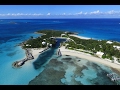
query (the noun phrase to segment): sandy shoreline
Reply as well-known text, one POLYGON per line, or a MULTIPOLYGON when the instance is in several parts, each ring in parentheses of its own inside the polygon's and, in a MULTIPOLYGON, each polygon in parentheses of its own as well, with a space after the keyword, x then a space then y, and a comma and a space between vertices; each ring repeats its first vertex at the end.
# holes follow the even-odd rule
MULTIPOLYGON (((63 55, 67 55, 76 56, 80 58, 86 59, 91 61, 94 62, 100 63, 108 66, 114 68, 120 69, 120 65, 113 63, 112 63, 108 60, 103 59, 95 57, 89 54, 77 51, 73 50, 65 49, 65 48, 63 45, 61 48, 60 46, 60 50, 62 54, 63 55)), ((34 48, 36 49, 32 48, 32 50, 31 48, 32 54, 36 60, 36 58, 42 53, 38 53, 41 52, 45 50, 45 48, 34 48)), ((79 36, 77 35, 71 35, 69 36, 73 36, 83 39, 91 39, 91 38, 79 36)), ((57 38, 61 38, 59 37, 55 37, 57 38)), ((60 37, 62 38, 63 40, 63 37, 60 37)))
POLYGON ((79 37, 77 38, 84 39, 90 39, 92 38, 80 36, 78 35, 70 34, 70 36, 79 37))
POLYGON ((45 48, 32 48, 31 50, 32 54, 34 57, 34 59, 38 59, 36 58, 42 53, 39 53, 45 50, 45 48))
POLYGON ((65 49, 65 48, 63 45, 61 48, 60 46, 60 50, 63 56, 64 55, 68 55, 75 56, 80 58, 89 60, 90 61, 103 64, 109 67, 116 68, 116 69, 120 69, 120 65, 113 63, 110 62, 104 59, 99 58, 92 56, 92 55, 81 52, 72 50, 65 49))
MULTIPOLYGON (((103 59, 95 57, 89 54, 77 51, 73 50, 65 49, 65 48, 63 45, 61 48, 60 46, 60 50, 62 54, 63 55, 67 55, 76 56, 80 58, 86 59, 91 61, 103 64, 108 66, 114 68, 120 69, 120 65, 116 64, 117 63, 112 63, 108 60, 103 59)), ((34 59, 38 59, 37 58, 41 53, 39 52, 42 52, 46 49, 44 48, 32 48, 31 50, 32 54, 34 57, 34 59)), ((90 39, 92 38, 84 37, 77 35, 72 34, 69 36, 79 37, 77 38, 86 39, 90 39)), ((58 38, 65 39, 67 38, 61 37, 55 37, 58 38)))

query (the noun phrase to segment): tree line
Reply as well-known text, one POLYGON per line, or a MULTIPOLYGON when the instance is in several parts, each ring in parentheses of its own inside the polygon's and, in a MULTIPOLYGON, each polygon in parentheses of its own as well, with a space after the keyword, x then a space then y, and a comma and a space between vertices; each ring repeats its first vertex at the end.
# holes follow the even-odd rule
POLYGON ((65 42, 68 44, 66 48, 72 47, 70 48, 73 49, 79 49, 88 50, 94 53, 97 53, 95 52, 100 51, 104 53, 105 54, 101 57, 104 58, 108 58, 112 60, 113 59, 112 56, 114 56, 118 58, 120 58, 120 51, 112 46, 115 46, 113 45, 120 46, 120 43, 119 42, 115 42, 115 41, 111 44, 107 43, 106 44, 107 40, 95 40, 91 39, 85 40, 87 39, 81 39, 73 36, 69 36, 69 38, 73 39, 76 43, 76 45, 73 41, 65 42))
POLYGON ((56 43, 56 40, 50 37, 57 37, 61 36, 62 33, 64 33, 64 31, 54 30, 38 30, 37 33, 43 33, 46 35, 42 35, 39 37, 35 38, 34 39, 32 35, 31 38, 25 42, 23 48, 43 48, 47 46, 47 43, 48 43, 53 45, 53 47, 56 43), (46 42, 46 43, 44 46, 42 43, 43 41, 46 42), (29 46, 26 46, 27 45, 29 46))

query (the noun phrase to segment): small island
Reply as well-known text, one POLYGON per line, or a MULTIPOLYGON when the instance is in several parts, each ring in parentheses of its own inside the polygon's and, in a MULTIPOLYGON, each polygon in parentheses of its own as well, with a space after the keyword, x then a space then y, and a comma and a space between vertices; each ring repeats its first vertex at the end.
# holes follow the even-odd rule
MULTIPOLYGON (((120 75, 119 71, 120 73, 120 42, 107 40, 97 40, 90 38, 84 37, 77 35, 79 33, 65 31, 55 30, 40 30, 38 31, 34 32, 42 35, 38 36, 40 37, 34 38, 31 35, 30 39, 21 43, 20 46, 25 50, 26 54, 26 58, 25 58, 22 60, 16 61, 12 63, 13 68, 21 68, 26 62, 30 60, 34 60, 34 58, 37 62, 37 57, 41 54, 45 52, 51 48, 53 49, 53 48, 57 46, 57 50, 56 55, 60 55, 56 57, 59 58, 59 57, 63 58, 60 56, 64 56, 68 57, 67 59, 65 58, 61 59, 65 61, 65 62, 69 61, 69 56, 74 56, 78 58, 79 58, 78 60, 74 60, 73 58, 73 62, 68 63, 71 65, 78 65, 79 67, 80 58, 82 59, 86 59, 87 60, 105 65, 112 68, 114 71, 120 75), (64 41, 59 41, 60 39, 64 39, 64 41), (57 43, 59 42, 59 44, 57 43), (58 39, 58 42, 57 41, 58 39)), ((52 62, 53 65, 53 63, 57 65, 56 67, 59 66, 58 63, 63 63, 63 61, 60 61, 60 62, 56 59, 52 59, 50 63, 52 62)), ((41 75, 38 75, 32 82, 31 80, 29 84, 35 84, 34 81, 35 81, 38 83, 39 83, 39 81, 37 82, 36 79, 37 77, 37 81, 40 76, 42 79, 41 75)), ((114 79, 110 76, 113 74, 109 73, 106 73, 106 76, 110 77, 110 79, 116 82, 118 79, 116 78, 114 79)), ((46 72, 50 73, 52 71, 46 71, 46 68, 45 71, 42 72, 46 73, 46 72)), ((46 61, 42 62, 41 63, 40 65, 43 65, 46 61)), ((63 72, 61 73, 65 73, 64 68, 63 66, 63 72)), ((66 62, 66 65, 64 63, 64 66, 69 65, 66 62)), ((60 73, 61 72, 57 72, 56 74, 60 73)), ((36 68, 35 66, 35 69, 38 69, 38 67, 36 68)), ((56 71, 54 70, 50 69, 53 71, 56 71)), ((35 64, 34 62, 33 64, 35 64)), ((49 69, 48 67, 47 69, 49 69)), ((59 76, 58 78, 60 78, 59 76)), ((61 68, 61 65, 60 66, 61 68)))
POLYGON ((41 48, 43 49, 39 51, 39 54, 47 50, 52 47, 56 47, 55 46, 57 42, 56 38, 62 38, 66 39, 66 41, 61 43, 60 46, 61 47, 60 50, 63 54, 62 50, 64 46, 65 51, 66 50, 74 50, 74 51, 86 53, 98 58, 104 59, 110 61, 110 62, 119 64, 120 60, 120 43, 115 41, 103 40, 97 40, 89 38, 85 38, 77 35, 79 33, 66 31, 56 30, 41 30, 34 32, 42 35, 41 36, 36 38, 31 37, 30 39, 22 43, 21 44, 22 48, 26 51, 26 58, 22 60, 14 62, 12 65, 15 67, 19 67, 23 65, 26 61, 34 59, 34 55, 32 55, 32 53, 31 49, 41 49, 41 48))
POLYGON ((32 54, 32 50, 37 50, 35 49, 39 50, 39 54, 47 50, 52 47, 56 47, 55 46, 57 42, 56 37, 61 37, 61 35, 65 33, 64 31, 54 30, 41 30, 34 32, 42 35, 41 36, 36 38, 33 38, 31 35, 30 39, 21 43, 20 46, 25 50, 26 54, 26 58, 22 60, 16 61, 11 65, 16 68, 17 68, 22 66, 26 61, 34 59, 34 56, 32 54))
POLYGON ((120 43, 115 41, 103 40, 86 39, 81 39, 78 37, 70 35, 68 41, 64 42, 63 45, 64 47, 65 45, 65 48, 72 50, 78 51, 90 54, 100 58, 106 59, 110 59, 111 61, 116 60, 119 62, 120 62, 119 57, 120 59, 120 43))

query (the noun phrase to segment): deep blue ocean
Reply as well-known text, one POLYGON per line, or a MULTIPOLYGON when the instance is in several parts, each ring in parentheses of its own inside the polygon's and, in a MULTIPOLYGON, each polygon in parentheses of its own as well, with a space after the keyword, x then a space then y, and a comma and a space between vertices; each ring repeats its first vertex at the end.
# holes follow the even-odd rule
MULTIPOLYGON (((71 31, 79 33, 80 36, 88 37, 90 38, 110 40, 119 41, 120 43, 120 19, 1 19, 0 22, 0 70, 0 85, 27 85, 30 80, 31 80, 39 74, 44 68, 35 69, 33 63, 33 61, 30 61, 20 69, 13 69, 12 67, 12 63, 17 60, 21 60, 21 59, 25 58, 25 52, 20 46, 16 46, 20 43, 24 41, 29 39, 32 35, 34 38, 40 36, 40 34, 35 34, 34 32, 38 30, 49 29, 60 30, 67 31, 71 31)), ((52 58, 52 56, 49 58, 48 59, 52 58)))

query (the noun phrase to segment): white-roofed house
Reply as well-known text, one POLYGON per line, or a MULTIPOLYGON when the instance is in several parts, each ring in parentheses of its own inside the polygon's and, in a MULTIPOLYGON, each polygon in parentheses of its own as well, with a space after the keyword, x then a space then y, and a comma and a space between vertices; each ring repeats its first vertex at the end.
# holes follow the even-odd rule
POLYGON ((65 34, 61 34, 61 37, 67 35, 65 34))
POLYGON ((52 44, 49 44, 50 47, 52 47, 52 44))
POLYGON ((47 47, 49 44, 50 43, 47 43, 47 47))
POLYGON ((120 46, 116 46, 114 45, 113 47, 118 49, 119 50, 120 50, 120 46))
POLYGON ((105 53, 101 52, 97 52, 96 55, 101 58, 103 57, 101 56, 105 53))
POLYGON ((68 37, 66 41, 71 41, 70 37, 69 39, 68 37))
POLYGON ((47 43, 43 41, 42 44, 43 45, 45 45, 47 43))
POLYGON ((114 42, 108 41, 105 43, 112 44, 114 42))
POLYGON ((26 44, 26 46, 30 46, 32 45, 26 44))
POLYGON ((29 46, 27 43, 26 46, 29 46))

